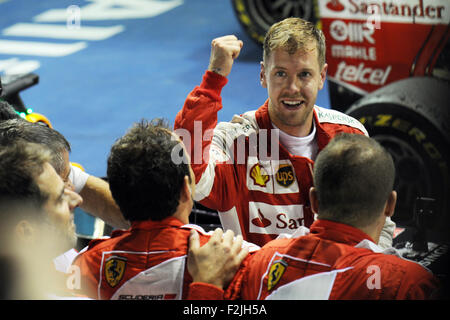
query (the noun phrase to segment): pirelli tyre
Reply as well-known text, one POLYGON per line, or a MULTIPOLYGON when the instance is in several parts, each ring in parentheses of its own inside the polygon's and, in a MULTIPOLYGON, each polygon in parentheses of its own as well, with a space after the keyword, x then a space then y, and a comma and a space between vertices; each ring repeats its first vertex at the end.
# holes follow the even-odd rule
POLYGON ((450 85, 443 81, 429 77, 415 77, 398 81, 369 94, 359 100, 348 109, 346 113, 360 120, 368 130, 369 135, 381 143, 392 154, 396 168, 395 188, 398 194, 398 200, 393 220, 398 223, 407 224, 412 223, 415 198, 420 197, 428 197, 436 199, 437 207, 436 220, 432 224, 435 228, 443 230, 449 226, 449 161, 450 145, 449 120, 450 85))
POLYGON ((299 17, 314 23, 318 22, 318 13, 317 0, 232 0, 233 7, 237 18, 244 29, 250 37, 258 43, 262 44, 264 39, 265 34, 271 25, 288 17, 299 17))

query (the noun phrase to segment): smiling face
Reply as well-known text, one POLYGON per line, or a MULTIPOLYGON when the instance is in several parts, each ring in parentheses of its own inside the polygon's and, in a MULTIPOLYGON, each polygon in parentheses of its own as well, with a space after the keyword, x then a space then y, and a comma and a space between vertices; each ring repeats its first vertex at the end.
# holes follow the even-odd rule
POLYGON ((323 88, 326 75, 327 65, 325 64, 320 69, 318 58, 317 48, 314 42, 307 48, 298 50, 292 54, 282 48, 274 49, 268 58, 261 65, 261 71, 260 75, 262 87, 267 88, 269 99, 269 115, 273 123, 281 130, 293 136, 305 136, 309 134, 312 126, 313 113, 312 111, 317 97, 318 91, 323 88))

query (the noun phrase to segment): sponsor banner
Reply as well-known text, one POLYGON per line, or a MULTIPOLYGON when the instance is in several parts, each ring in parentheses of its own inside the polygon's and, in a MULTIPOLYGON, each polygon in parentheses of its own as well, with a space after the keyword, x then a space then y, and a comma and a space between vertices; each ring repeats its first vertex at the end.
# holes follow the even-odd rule
POLYGON ((442 24, 446 25, 450 20, 450 4, 448 0, 329 0, 325 1, 318 1, 321 18, 346 19, 350 18, 354 20, 368 21, 376 22, 374 21, 401 23, 428 24, 442 24))
POLYGON ((251 233, 270 234, 292 233, 301 226, 304 225, 304 220, 303 205, 272 205, 260 202, 249 202, 249 229, 251 233))
POLYGON ((326 55, 329 79, 340 84, 345 84, 358 88, 358 92, 368 93, 395 81, 412 76, 424 76, 432 70, 441 49, 447 26, 450 21, 450 2, 446 0, 385 0, 328 0, 319 2, 322 28, 327 40, 327 50, 326 55))
POLYGON ((371 92, 392 82, 408 77, 413 73, 417 75, 424 75, 424 66, 421 61, 428 63, 433 56, 437 58, 436 54, 441 36, 445 34, 446 26, 440 25, 435 27, 433 31, 434 37, 428 42, 426 47, 422 49, 432 27, 425 25, 421 25, 386 23, 382 23, 379 28, 369 29, 365 23, 348 20, 339 20, 323 19, 322 24, 324 33, 327 40, 327 50, 326 55, 328 66, 328 74, 330 79, 336 82, 343 82, 356 87, 365 92, 371 92))

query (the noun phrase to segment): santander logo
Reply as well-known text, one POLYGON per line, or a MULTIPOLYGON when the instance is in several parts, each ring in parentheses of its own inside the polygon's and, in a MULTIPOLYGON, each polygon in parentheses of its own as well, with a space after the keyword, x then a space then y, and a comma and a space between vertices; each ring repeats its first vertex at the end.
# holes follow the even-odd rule
POLYGON ((356 14, 368 16, 382 16, 386 18, 405 18, 414 23, 415 19, 429 20, 431 21, 436 20, 447 21, 450 9, 448 0, 364 0, 327 0, 329 1, 321 5, 328 10, 340 16, 342 15, 343 11, 347 11, 348 15, 346 18, 352 19, 352 15, 356 14))
POLYGON ((338 0, 332 0, 328 2, 326 6, 327 8, 333 11, 341 12, 341 11, 345 10, 345 8, 343 4, 338 0))
POLYGON ((265 218, 261 211, 261 210, 258 209, 258 215, 260 216, 251 220, 252 224, 256 225, 255 226, 264 228, 272 224, 272 223, 269 219, 265 218))

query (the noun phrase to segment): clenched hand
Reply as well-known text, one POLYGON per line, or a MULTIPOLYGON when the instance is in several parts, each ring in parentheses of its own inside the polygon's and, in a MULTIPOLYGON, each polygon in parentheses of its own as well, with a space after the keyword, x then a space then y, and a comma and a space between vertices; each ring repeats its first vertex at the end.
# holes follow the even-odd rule
POLYGON ((210 61, 209 65, 208 70, 215 72, 225 77, 227 77, 231 71, 234 60, 238 57, 241 50, 243 46, 243 42, 233 35, 225 36, 213 39, 211 43, 211 50, 210 61))

